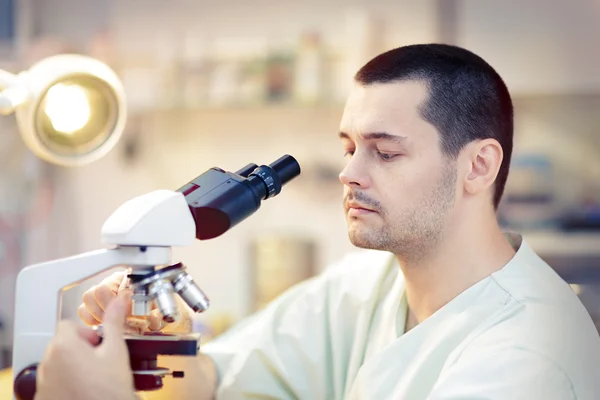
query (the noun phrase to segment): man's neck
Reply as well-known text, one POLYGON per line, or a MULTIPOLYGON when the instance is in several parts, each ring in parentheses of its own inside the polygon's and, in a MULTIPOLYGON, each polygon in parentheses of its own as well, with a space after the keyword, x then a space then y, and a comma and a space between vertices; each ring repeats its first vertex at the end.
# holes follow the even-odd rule
POLYGON ((456 228, 446 234, 430 255, 413 262, 397 256, 405 278, 406 286, 406 294, 409 307, 406 324, 407 331, 430 316, 461 293, 478 282, 499 270, 514 256, 515 252, 498 226, 494 214, 485 221, 478 220, 474 221, 462 220, 461 224, 453 224, 456 228))

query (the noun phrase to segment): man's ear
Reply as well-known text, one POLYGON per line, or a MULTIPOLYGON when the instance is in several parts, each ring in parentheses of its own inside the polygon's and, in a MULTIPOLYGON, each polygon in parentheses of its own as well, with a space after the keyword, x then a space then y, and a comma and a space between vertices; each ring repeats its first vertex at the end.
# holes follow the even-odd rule
POLYGON ((489 138, 473 142, 467 146, 464 154, 467 167, 467 174, 465 175, 464 188, 468 193, 474 195, 482 192, 491 187, 494 183, 501 165, 503 158, 503 151, 501 146, 497 140, 489 138))

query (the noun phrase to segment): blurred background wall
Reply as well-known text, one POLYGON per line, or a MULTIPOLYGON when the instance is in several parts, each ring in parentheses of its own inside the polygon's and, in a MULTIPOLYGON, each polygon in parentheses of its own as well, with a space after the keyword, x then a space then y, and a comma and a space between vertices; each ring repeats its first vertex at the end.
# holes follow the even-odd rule
MULTIPOLYGON (((499 216, 506 228, 522 230, 535 249, 569 280, 594 316, 600 316, 599 278, 600 128, 600 4, 597 0, 551 1, 488 0, 350 1, 189 1, 0 0, 0 68, 18 72, 48 54, 75 52, 94 56, 113 66, 125 84, 130 112, 126 134, 113 152, 96 163, 80 168, 58 168, 36 159, 19 139, 13 118, 0 118, 0 318, 5 328, 0 340, 8 350, 11 342, 14 287, 17 272, 25 265, 100 248, 100 228, 110 213, 129 198, 159 188, 176 189, 214 165, 232 171, 248 163, 268 164, 286 152, 297 157, 304 173, 277 198, 264 202, 259 212, 222 237, 175 251, 212 300, 211 309, 198 320, 216 332, 253 311, 290 284, 318 272, 353 248, 347 238, 341 203, 341 186, 336 178, 343 161, 337 135, 344 100, 354 72, 373 56, 385 50, 412 43, 441 42, 462 45, 484 57, 505 79, 514 97, 516 117, 514 166, 499 216)), ((81 294, 97 279, 67 292, 63 311, 65 318, 75 318, 81 294)))

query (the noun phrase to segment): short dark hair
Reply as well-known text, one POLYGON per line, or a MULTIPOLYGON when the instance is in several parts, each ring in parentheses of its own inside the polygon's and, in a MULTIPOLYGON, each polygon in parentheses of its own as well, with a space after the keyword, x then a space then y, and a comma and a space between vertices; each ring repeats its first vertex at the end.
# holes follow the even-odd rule
POLYGON ((446 156, 456 158, 461 149, 467 144, 477 139, 492 138, 498 141, 503 150, 503 159, 495 183, 493 195, 493 203, 496 210, 502 197, 509 170, 513 144, 513 105, 508 89, 499 74, 482 58, 467 50, 459 47, 445 44, 420 44, 401 47, 388 51, 373 58, 356 73, 355 80, 364 85, 412 80, 425 82, 429 90, 429 98, 420 108, 421 116, 436 127, 439 132, 443 151, 446 156))

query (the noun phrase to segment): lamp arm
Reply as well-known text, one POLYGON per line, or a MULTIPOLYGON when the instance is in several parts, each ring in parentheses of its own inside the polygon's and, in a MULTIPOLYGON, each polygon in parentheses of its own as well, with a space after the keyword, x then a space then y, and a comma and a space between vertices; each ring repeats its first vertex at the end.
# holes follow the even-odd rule
POLYGON ((14 107, 8 95, 4 94, 4 92, 0 92, 0 115, 7 115, 11 114, 14 110, 14 107))
POLYGON ((18 81, 18 77, 14 74, 7 71, 3 70, 0 69, 0 89, 15 85, 18 81))
POLYGON ((0 70, 0 115, 8 115, 14 112, 15 108, 27 101, 29 94, 26 88, 19 80, 18 76, 4 70, 0 70))

